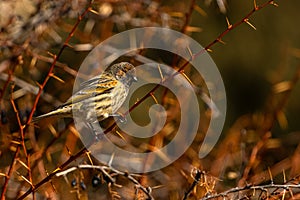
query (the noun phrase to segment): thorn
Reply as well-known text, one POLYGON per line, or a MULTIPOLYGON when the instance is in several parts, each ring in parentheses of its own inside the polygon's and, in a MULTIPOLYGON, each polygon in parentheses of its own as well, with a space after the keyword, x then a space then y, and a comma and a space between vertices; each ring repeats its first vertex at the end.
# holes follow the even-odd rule
POLYGON ((185 15, 181 12, 169 12, 171 13, 167 13, 172 17, 174 17, 183 18, 185 15))
POLYGON ((280 6, 279 5, 273 1, 271 1, 270 4, 276 7, 280 6))
POLYGON ((72 156, 72 154, 69 148, 66 146, 66 149, 69 156, 72 156))
POLYGON ((184 76, 184 77, 189 83, 191 86, 195 86, 194 85, 187 75, 183 72, 180 73, 184 76))
POLYGON ((293 85, 291 81, 283 81, 279 83, 278 83, 273 86, 273 91, 275 94, 284 92, 288 91, 292 89, 293 85))
POLYGON ((180 170, 180 174, 186 179, 190 178, 189 177, 183 170, 180 170))
MULTIPOLYGON (((81 21, 82 20, 82 16, 78 13, 78 21, 81 21)), ((90 8, 90 10, 91 10, 91 9, 90 8)))
POLYGON ((293 191, 289 188, 289 192, 292 198, 290 199, 294 199, 293 191))
POLYGON ((221 13, 225 14, 226 12, 226 7, 225 3, 226 5, 226 0, 216 0, 218 6, 221 13))
POLYGON ((56 55, 48 51, 47 50, 47 54, 54 58, 56 57, 56 55))
POLYGON ((287 182, 286 177, 285 170, 283 168, 283 175, 284 183, 286 183, 287 182))
POLYGON ((161 69, 159 63, 157 66, 161 77, 161 81, 165 80, 164 79, 161 69))
POLYGON ((256 188, 253 188, 253 191, 252 196, 255 196, 256 192, 256 188))
POLYGON ((286 116, 284 112, 281 110, 279 111, 278 111, 276 115, 277 119, 277 120, 279 124, 282 129, 287 129, 288 125, 288 121, 286 116))
POLYGON ((207 16, 207 13, 199 6, 195 4, 194 7, 195 10, 201 15, 205 17, 207 16))
POLYGON ((62 83, 65 83, 62 79, 55 75, 53 74, 55 73, 51 73, 50 76, 55 79, 62 83))
POLYGON ((10 151, 15 152, 17 151, 17 148, 15 146, 11 145, 10 144, 9 149, 10 151))
POLYGON ((140 100, 140 98, 137 98, 134 104, 137 104, 140 100))
POLYGON ((90 151, 87 151, 86 154, 92 166, 94 166, 93 162, 90 155, 90 151))
POLYGON ((228 17, 226 17, 227 26, 229 30, 232 29, 232 25, 229 21, 228 17))
POLYGON ((158 152, 157 155, 163 160, 167 162, 171 161, 170 160, 170 158, 163 152, 156 151, 159 149, 157 147, 149 144, 147 146, 148 148, 147 149, 153 152, 158 152))
POLYGON ((37 82, 35 82, 37 86, 41 89, 42 89, 42 85, 36 81, 37 82))
POLYGON ((37 57, 32 57, 30 64, 30 68, 32 68, 36 65, 37 61, 37 57))
POLYGON ((78 44, 73 47, 75 51, 90 51, 93 47, 94 46, 90 43, 87 43, 83 44, 78 44))
POLYGON ((258 10, 258 6, 257 5, 256 0, 253 0, 254 5, 254 9, 257 10, 258 10))
POLYGON ((286 189, 283 190, 282 200, 284 200, 285 199, 286 189))
POLYGON ((154 95, 154 93, 150 93, 151 97, 152 97, 156 104, 159 104, 158 101, 154 95))
POLYGON ((56 168, 53 172, 55 173, 62 170, 60 169, 62 168, 57 167, 59 168, 56 168))
POLYGON ((184 29, 188 32, 202 32, 202 28, 198 27, 190 26, 188 26, 184 29))
POLYGON ((217 41, 224 45, 226 44, 224 41, 223 42, 221 38, 218 38, 217 41))
POLYGON ((19 174, 20 177, 24 180, 30 185, 32 186, 30 187, 34 187, 32 183, 33 182, 30 182, 27 178, 22 175, 19 174))
POLYGON ((159 185, 153 186, 151 187, 152 191, 154 189, 158 189, 166 186, 162 184, 163 185, 159 185))
POLYGON ((50 183, 54 192, 57 193, 57 191, 51 179, 50 182, 50 183))
POLYGON ((49 123, 48 128, 55 138, 59 137, 58 136, 57 132, 51 123, 50 125, 49 123))
POLYGON ((127 142, 123 135, 117 130, 115 131, 118 136, 121 137, 122 141, 123 140, 126 144, 127 142))
POLYGON ((256 30, 256 27, 250 23, 248 19, 245 19, 244 22, 245 22, 251 27, 255 30, 256 30))
POLYGON ((70 49, 74 49, 74 47, 68 43, 63 44, 67 47, 72 48, 70 49))
POLYGON ((12 82, 11 87, 11 92, 12 94, 15 87, 15 82, 12 82))
MULTIPOLYGON (((87 8, 88 11, 92 10, 92 7, 91 6, 87 8)), ((92 0, 91 2, 93 2, 92 0)))
POLYGON ((8 177, 8 175, 3 173, 0 173, 0 176, 8 177))
POLYGON ((213 50, 208 48, 207 50, 206 48, 206 51, 212 53, 213 51, 213 50))
POLYGON ((80 133, 76 130, 74 126, 70 125, 72 126, 69 126, 68 128, 71 132, 73 134, 77 137, 80 137, 80 133))
POLYGON ((274 183, 271 171, 269 167, 268 166, 268 170, 271 182, 271 185, 275 184, 274 183))
POLYGON ((91 9, 88 11, 97 15, 100 15, 100 13, 92 9, 91 9))
POLYGON ((51 153, 47 151, 45 154, 46 154, 46 157, 49 162, 53 162, 52 161, 51 153))
POLYGON ((108 166, 111 167, 112 162, 114 158, 115 154, 113 153, 108 163, 108 166))
POLYGON ((193 60, 193 56, 194 57, 192 52, 190 48, 189 47, 188 45, 187 47, 188 51, 192 60, 193 60))
POLYGON ((11 143, 18 145, 22 144, 18 141, 14 140, 13 140, 12 139, 11 143))

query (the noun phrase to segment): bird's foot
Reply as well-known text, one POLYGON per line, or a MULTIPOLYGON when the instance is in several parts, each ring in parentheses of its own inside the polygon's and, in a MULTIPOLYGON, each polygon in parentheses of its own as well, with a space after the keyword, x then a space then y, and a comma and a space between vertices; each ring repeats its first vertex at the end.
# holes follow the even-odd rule
POLYGON ((117 118, 119 122, 120 121, 122 124, 126 124, 127 120, 125 115, 121 113, 116 113, 112 115, 112 116, 117 118))

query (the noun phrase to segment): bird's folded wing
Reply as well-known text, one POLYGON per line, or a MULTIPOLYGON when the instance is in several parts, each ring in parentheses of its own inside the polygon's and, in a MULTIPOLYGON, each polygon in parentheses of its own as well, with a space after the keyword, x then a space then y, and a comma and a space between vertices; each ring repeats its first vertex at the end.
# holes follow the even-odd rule
POLYGON ((71 97, 62 105, 59 107, 63 107, 69 105, 73 103, 83 102, 88 99, 90 99, 96 96, 103 94, 107 94, 111 92, 111 90, 115 88, 115 87, 119 82, 118 80, 112 79, 108 80, 104 83, 100 81, 95 79, 95 81, 90 81, 91 80, 90 78, 89 82, 84 82, 87 87, 82 88, 82 89, 77 92, 71 97))

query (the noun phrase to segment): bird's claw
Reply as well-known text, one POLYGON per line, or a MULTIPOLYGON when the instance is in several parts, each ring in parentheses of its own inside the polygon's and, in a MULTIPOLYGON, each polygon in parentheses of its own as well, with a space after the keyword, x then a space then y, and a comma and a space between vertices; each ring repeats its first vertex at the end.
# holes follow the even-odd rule
POLYGON ((123 124, 125 124, 127 121, 126 116, 121 113, 117 113, 112 116, 115 117, 119 120, 117 121, 119 121, 123 124))

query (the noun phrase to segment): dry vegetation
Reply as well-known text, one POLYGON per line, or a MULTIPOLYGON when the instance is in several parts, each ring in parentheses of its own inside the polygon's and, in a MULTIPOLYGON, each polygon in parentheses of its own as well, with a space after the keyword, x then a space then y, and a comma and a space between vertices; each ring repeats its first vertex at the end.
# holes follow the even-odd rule
MULTIPOLYGON (((0 97, 0 187, 1 199, 176 199, 300 199, 300 167, 299 103, 297 99, 297 87, 300 71, 299 65, 300 51, 299 40, 294 39, 293 35, 299 36, 298 25, 293 23, 293 12, 288 13, 288 9, 298 6, 287 6, 285 2, 268 0, 264 1, 244 1, 245 7, 221 0, 203 3, 203 1, 150 1, 96 0, 90 3, 82 0, 40 1, 36 0, 8 1, 0 1, 0 86, 1 90, 0 97), (210 154, 203 159, 198 159, 198 152, 210 119, 210 110, 200 99, 201 117, 198 133, 192 145, 177 161, 162 169, 151 173, 133 174, 115 169, 108 163, 101 163, 94 158, 82 144, 71 119, 49 118, 34 124, 30 122, 34 115, 46 113, 65 101, 72 93, 74 81, 81 63, 94 46, 115 34, 134 27, 159 26, 168 27, 191 36, 202 44, 215 60, 223 76, 228 97, 228 107, 227 120, 221 137, 217 145, 210 154), (279 45, 276 40, 280 40, 279 34, 286 34, 291 36, 279 45), (272 17, 286 19, 280 23, 272 21, 272 17), (282 32, 274 32, 277 25, 282 32)), ((151 85, 138 91, 132 102, 142 102, 133 109, 132 114, 141 120, 140 124, 148 124, 148 106, 156 101, 164 106, 168 113, 167 123, 160 133, 146 140, 139 140, 119 131, 111 118, 104 122, 105 132, 112 141, 121 143, 124 139, 132 150, 148 151, 161 147, 171 141, 180 121, 176 99, 167 89, 159 88, 149 92, 155 86, 151 85)), ((165 63, 184 73, 198 87, 205 87, 201 78, 186 61, 166 52, 154 52, 148 49, 142 49, 137 52, 115 61, 126 60, 136 65, 143 63, 143 58, 150 58, 159 63, 165 63)))

